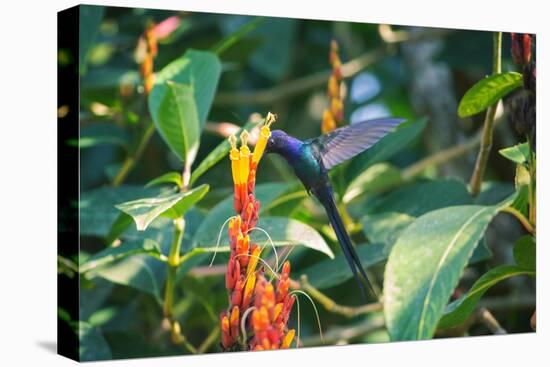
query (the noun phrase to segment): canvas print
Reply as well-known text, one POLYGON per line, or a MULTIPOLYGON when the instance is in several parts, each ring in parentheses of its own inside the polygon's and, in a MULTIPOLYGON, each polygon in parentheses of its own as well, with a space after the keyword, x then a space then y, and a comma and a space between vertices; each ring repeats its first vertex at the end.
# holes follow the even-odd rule
POLYGON ((59 176, 58 311, 59 353, 81 361, 255 351, 524 333, 536 331, 536 35, 529 34, 243 15, 81 5, 58 13, 58 144, 59 176))

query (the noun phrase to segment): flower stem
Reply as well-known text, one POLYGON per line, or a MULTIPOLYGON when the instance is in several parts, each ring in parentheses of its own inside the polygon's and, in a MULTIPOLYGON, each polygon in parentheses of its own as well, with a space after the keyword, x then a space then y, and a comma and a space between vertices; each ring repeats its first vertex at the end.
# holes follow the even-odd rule
POLYGON ((171 319, 172 313, 172 308, 177 269, 180 263, 180 254, 184 233, 185 222, 183 218, 174 219, 174 232, 173 239, 168 260, 168 270, 165 290, 164 307, 164 316, 171 319))
MULTIPOLYGON (((480 147, 476 163, 470 182, 470 190, 472 195, 476 196, 480 193, 482 181, 484 176, 489 155, 492 147, 493 137, 494 123, 498 102, 491 106, 487 110, 483 129, 480 147)), ((493 36, 493 74, 497 74, 501 72, 501 56, 502 34, 501 32, 495 32, 493 36)))
POLYGON ((534 234, 535 230, 528 219, 519 211, 513 207, 509 206, 501 210, 504 212, 506 212, 515 216, 525 228, 529 233, 534 234))

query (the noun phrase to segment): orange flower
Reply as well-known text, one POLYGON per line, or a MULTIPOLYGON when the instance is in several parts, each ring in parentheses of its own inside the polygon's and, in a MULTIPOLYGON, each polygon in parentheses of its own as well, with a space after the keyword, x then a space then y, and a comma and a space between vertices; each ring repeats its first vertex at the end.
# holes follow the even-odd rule
POLYGON ((341 61, 338 52, 338 45, 336 41, 332 39, 331 48, 329 55, 329 61, 332 67, 332 74, 329 79, 327 87, 327 91, 330 103, 330 107, 324 111, 321 127, 322 132, 326 133, 334 130, 342 123, 344 115, 343 102, 340 91, 341 83, 343 78, 341 68, 341 61))
POLYGON ((271 133, 270 126, 277 118, 269 112, 264 125, 260 128, 260 136, 253 152, 248 147, 248 132, 244 131, 241 135, 241 146, 237 149, 237 139, 233 136, 229 138, 230 148, 229 155, 234 186, 234 208, 237 215, 229 220, 230 256, 226 273, 226 288, 229 294, 230 306, 220 317, 223 349, 227 351, 239 349, 243 346, 248 350, 259 350, 288 348, 294 337, 294 330, 288 330, 286 325, 295 299, 288 293, 289 285, 290 262, 286 261, 278 278, 276 287, 265 278, 263 266, 260 266, 262 249, 250 239, 249 233, 256 225, 259 215, 260 203, 255 197, 255 178, 258 166, 271 133), (241 335, 239 325, 245 328, 246 335, 241 335), (243 319, 251 312, 250 320, 243 319))

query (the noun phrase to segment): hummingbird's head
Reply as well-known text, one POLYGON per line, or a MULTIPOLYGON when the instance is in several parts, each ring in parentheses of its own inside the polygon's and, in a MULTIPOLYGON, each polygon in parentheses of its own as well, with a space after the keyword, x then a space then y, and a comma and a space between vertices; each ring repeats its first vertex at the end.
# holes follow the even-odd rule
POLYGON ((267 142, 265 150, 265 153, 277 153, 281 154, 285 146, 288 139, 288 135, 284 131, 280 130, 272 130, 270 137, 267 142))

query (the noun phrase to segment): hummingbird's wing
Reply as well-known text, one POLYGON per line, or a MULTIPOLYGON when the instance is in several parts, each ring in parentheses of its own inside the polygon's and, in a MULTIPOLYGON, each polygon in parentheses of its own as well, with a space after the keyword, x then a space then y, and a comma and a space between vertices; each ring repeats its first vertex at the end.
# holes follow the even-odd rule
POLYGON ((355 156, 369 148, 405 120, 398 118, 383 118, 365 121, 340 128, 311 140, 318 147, 324 167, 328 170, 333 167, 355 156))

